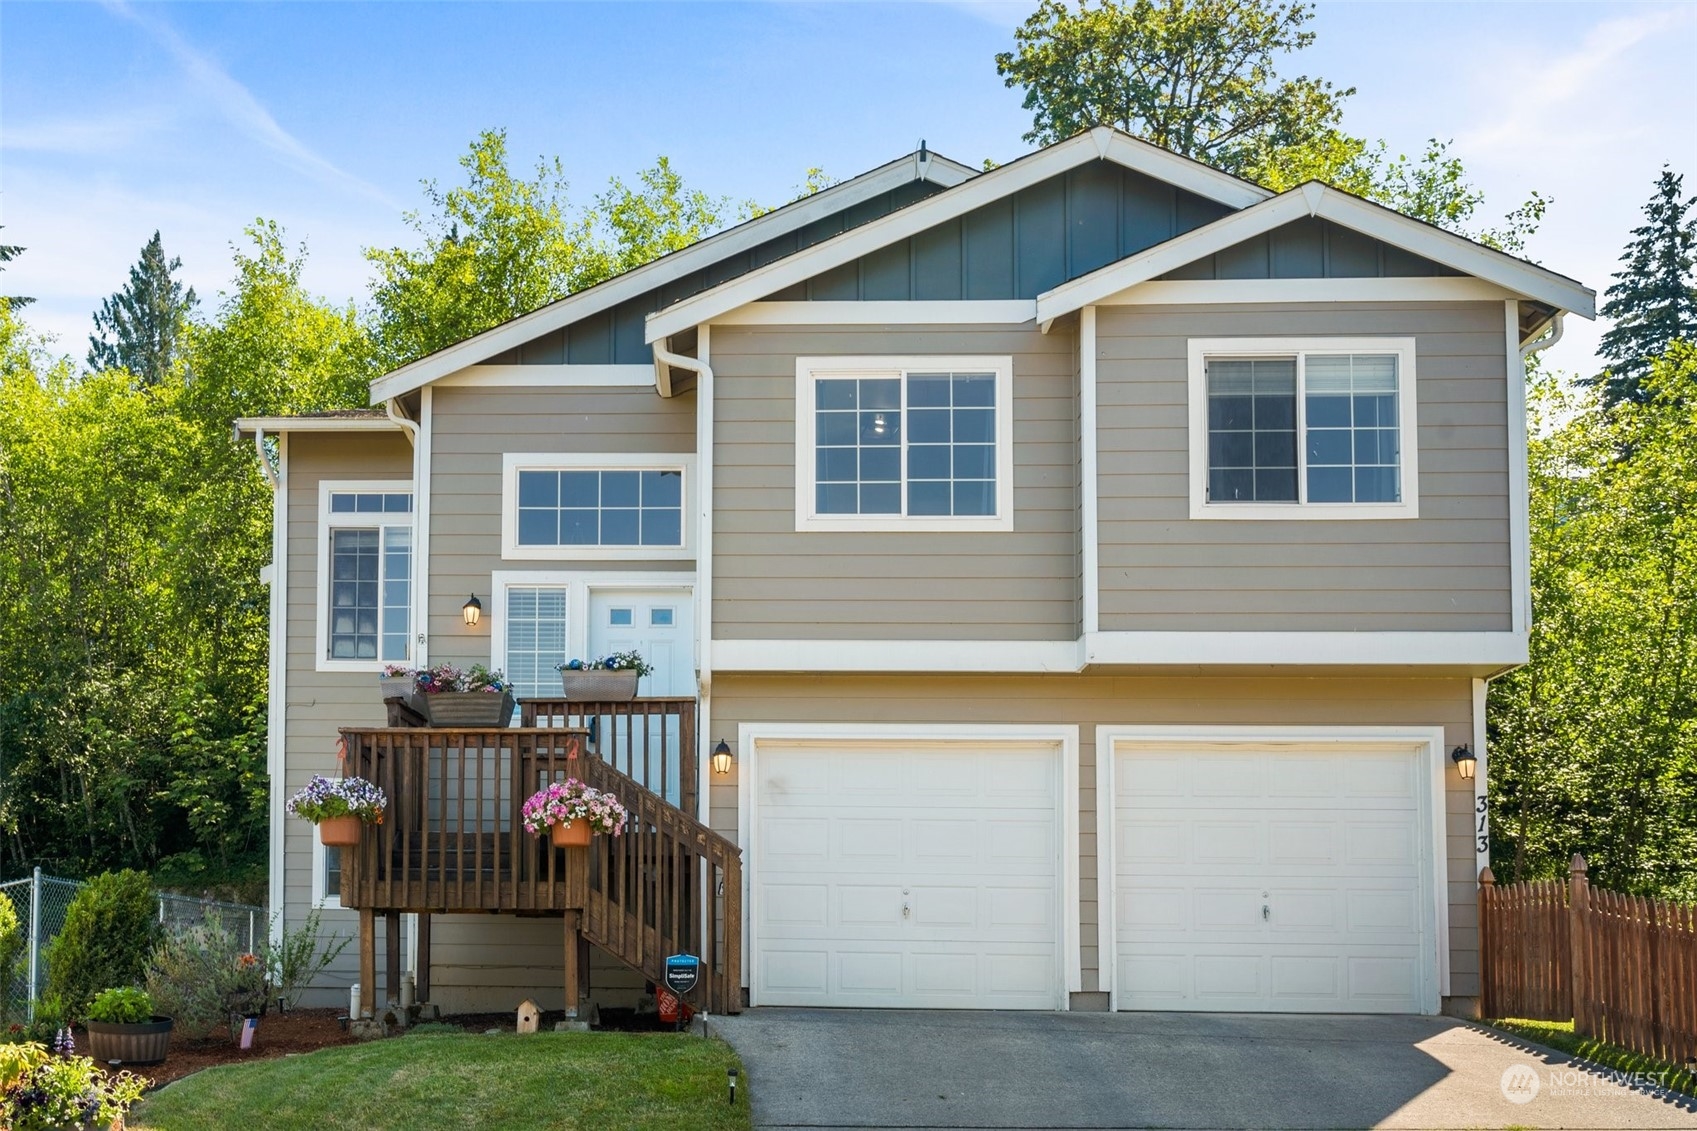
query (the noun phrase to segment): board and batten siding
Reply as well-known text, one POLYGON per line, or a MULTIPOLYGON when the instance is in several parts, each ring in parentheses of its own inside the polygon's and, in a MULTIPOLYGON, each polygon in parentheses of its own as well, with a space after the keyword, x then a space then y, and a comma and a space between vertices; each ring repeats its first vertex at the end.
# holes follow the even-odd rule
MULTIPOLYGON (((339 728, 346 726, 382 726, 386 718, 373 672, 318 672, 317 645, 319 542, 319 489, 323 480, 394 480, 397 489, 411 489, 413 449, 399 431, 392 433, 290 433, 282 488, 287 491, 287 618, 283 788, 287 797, 303 787, 314 774, 339 775, 336 751, 339 728)), ((314 825, 284 816, 284 924, 291 929, 300 925, 312 906, 314 825)), ((358 980, 358 948, 350 945, 316 981, 306 1003, 319 1006, 346 1005, 348 987, 358 980)), ((322 916, 322 936, 358 937, 358 912, 327 908, 322 916)), ((379 921, 379 954, 384 945, 379 921)))
MULTIPOLYGON (((1097 869, 1096 727, 1101 726, 1174 725, 1257 726, 1443 726, 1446 749, 1473 740, 1471 679, 1466 677, 1329 677, 1150 675, 929 676, 923 679, 883 675, 744 675, 721 671, 714 680, 713 732, 735 738, 740 724, 826 723, 1075 725, 1079 727, 1079 796, 1082 997, 1074 1008, 1106 1008, 1099 981, 1097 869)), ((1478 994, 1478 957, 1472 781, 1465 781, 1446 763, 1445 815, 1451 997, 1469 997, 1478 994)), ((739 761, 728 775, 715 776, 710 788, 710 822, 715 830, 736 840, 739 761)))
POLYGON ((715 373, 713 626, 716 639, 939 639, 1070 640, 1078 637, 1080 608, 1077 335, 1059 329, 1047 336, 1028 325, 971 327, 715 327, 710 358, 715 373), (803 356, 1013 356, 1014 530, 995 533, 796 531, 796 359, 803 356))
POLYGON ((1100 575, 1100 627, 1105 631, 1507 631, 1511 621, 1506 345, 1500 302, 1102 307, 1097 322, 1100 575), (1338 336, 1412 336, 1416 340, 1419 464, 1419 518, 1300 521, 1192 520, 1189 508, 1187 344, 1191 338, 1338 336))
POLYGON ((691 570, 690 561, 574 561, 567 559, 504 561, 501 555, 502 464, 505 453, 693 454, 695 450, 695 398, 692 391, 667 400, 646 387, 510 388, 444 387, 434 389, 431 416, 431 521, 429 623, 432 661, 462 664, 490 662, 490 620, 501 613, 490 600, 491 573, 498 570, 691 570), (474 630, 464 626, 460 609, 470 593, 478 593, 492 615, 474 630))

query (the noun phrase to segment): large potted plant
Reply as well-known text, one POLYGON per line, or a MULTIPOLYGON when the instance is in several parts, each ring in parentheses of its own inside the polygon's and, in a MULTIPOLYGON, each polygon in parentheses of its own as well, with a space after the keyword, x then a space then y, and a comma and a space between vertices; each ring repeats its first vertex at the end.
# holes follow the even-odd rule
POLYGON ((288 809, 295 816, 317 825, 321 843, 330 847, 351 847, 359 844, 364 824, 381 824, 386 804, 386 796, 380 787, 360 777, 332 778, 315 774, 306 785, 289 800, 288 809))
POLYGON ((418 671, 403 665, 386 665, 379 675, 378 680, 381 698, 386 702, 391 699, 399 699, 409 707, 416 709, 418 671))
POLYGON ((117 1062, 140 1065, 157 1064, 166 1059, 173 1022, 171 1018, 154 1015, 152 998, 142 989, 131 987, 105 989, 93 998, 86 1011, 85 1025, 89 1034, 90 1052, 94 1060, 101 1063, 117 1062))
POLYGON ((614 794, 595 789, 573 777, 563 782, 552 783, 529 797, 522 808, 523 823, 530 834, 538 836, 548 829, 554 847, 587 847, 595 833, 616 837, 624 833, 629 814, 614 794))
POLYGON ((588 661, 573 659, 556 667, 562 674, 563 694, 568 701, 589 702, 627 702, 635 698, 639 680, 654 670, 637 651, 626 651, 588 661))
POLYGON ((515 704, 510 685, 499 670, 493 671, 481 665, 474 665, 469 671, 445 664, 417 672, 416 680, 417 695, 415 706, 433 727, 507 727, 512 719, 515 704))

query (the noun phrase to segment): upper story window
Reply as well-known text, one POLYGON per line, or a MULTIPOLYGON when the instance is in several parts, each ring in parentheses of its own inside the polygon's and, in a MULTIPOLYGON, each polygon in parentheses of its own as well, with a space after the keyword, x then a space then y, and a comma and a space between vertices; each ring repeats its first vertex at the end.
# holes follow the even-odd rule
POLYGON ((797 369, 797 529, 879 531, 924 530, 1004 530, 1012 528, 1012 364, 1008 357, 798 358, 797 369))
POLYGON ((318 670, 376 670, 385 664, 409 662, 412 655, 412 544, 413 520, 411 491, 394 482, 339 483, 325 481, 320 485, 318 670))
POLYGON ((691 554, 693 457, 676 455, 610 455, 510 454, 505 457, 502 521, 503 557, 511 559, 579 559, 618 558, 645 560, 687 557, 691 554))
POLYGON ((1317 339, 1194 339, 1190 344, 1191 513, 1193 518, 1417 518, 1417 459, 1413 338, 1317 339))

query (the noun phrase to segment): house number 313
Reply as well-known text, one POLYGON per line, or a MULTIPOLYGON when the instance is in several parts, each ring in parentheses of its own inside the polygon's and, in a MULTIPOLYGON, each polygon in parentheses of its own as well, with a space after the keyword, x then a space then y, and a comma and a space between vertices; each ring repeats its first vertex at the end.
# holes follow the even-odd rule
POLYGON ((1476 797, 1475 809, 1476 823, 1476 851, 1480 854, 1489 853, 1490 845, 1488 826, 1488 799, 1485 794, 1481 794, 1476 797))

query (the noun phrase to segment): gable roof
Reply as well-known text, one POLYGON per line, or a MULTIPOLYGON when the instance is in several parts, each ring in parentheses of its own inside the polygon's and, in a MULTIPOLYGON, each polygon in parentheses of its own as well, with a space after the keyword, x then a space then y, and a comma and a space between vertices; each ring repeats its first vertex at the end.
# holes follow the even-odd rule
POLYGON ((1499 286, 1514 293, 1587 318, 1595 318, 1595 292, 1566 276, 1316 181, 1309 181, 1277 196, 1053 288, 1037 297, 1037 321, 1044 323, 1307 215, 1322 218, 1499 286))
POLYGON ((371 383, 370 400, 373 405, 403 394, 529 340, 591 316, 713 264, 900 187, 917 182, 929 182, 947 189, 980 175, 975 169, 923 148, 860 175, 705 238, 697 242, 397 368, 371 383))
POLYGON ((1091 161, 1104 159, 1238 210, 1272 198, 1272 191, 1108 127, 1096 127, 1033 153, 914 204, 734 278, 649 315, 645 338, 653 343, 897 241, 909 237, 1091 161))

